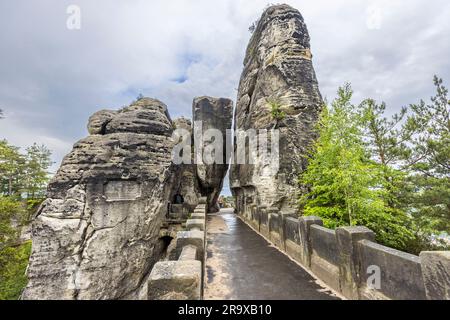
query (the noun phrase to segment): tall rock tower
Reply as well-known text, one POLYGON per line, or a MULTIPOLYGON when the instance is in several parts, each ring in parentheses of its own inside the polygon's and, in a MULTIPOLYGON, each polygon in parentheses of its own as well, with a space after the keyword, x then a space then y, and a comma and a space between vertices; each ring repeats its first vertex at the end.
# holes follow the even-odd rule
MULTIPOLYGON (((261 129, 279 130, 279 170, 268 170, 258 146, 257 152, 252 153, 253 163, 236 163, 231 166, 230 185, 236 200, 237 210, 241 213, 254 205, 284 209, 294 208, 299 191, 298 177, 306 167, 305 155, 308 147, 314 138, 314 129, 323 103, 312 62, 309 34, 302 16, 299 11, 287 5, 276 5, 266 9, 256 26, 246 52, 244 67, 239 86, 235 116, 235 130, 255 129, 259 138, 261 129)), ((251 146, 245 145, 246 151, 249 152, 251 146)), ((235 152, 237 147, 235 139, 235 152)))
POLYGON ((227 151, 227 142, 231 139, 227 139, 227 130, 231 130, 233 113, 233 103, 231 99, 206 97, 195 98, 193 104, 193 118, 194 122, 200 122, 202 127, 202 137, 195 137, 199 141, 196 152, 203 154, 207 145, 214 141, 209 141, 206 133, 208 129, 214 129, 220 131, 222 150, 217 150, 220 154, 221 159, 211 164, 197 163, 196 169, 202 195, 207 197, 207 208, 209 213, 219 212, 219 207, 217 202, 223 186, 223 181, 229 168, 229 161, 227 151))

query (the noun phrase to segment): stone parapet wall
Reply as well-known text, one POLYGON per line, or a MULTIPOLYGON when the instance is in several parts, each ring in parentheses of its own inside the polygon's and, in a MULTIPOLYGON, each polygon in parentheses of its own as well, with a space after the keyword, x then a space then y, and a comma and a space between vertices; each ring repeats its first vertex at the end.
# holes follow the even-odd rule
POLYGON ((170 261, 161 261, 155 264, 148 280, 148 300, 200 300, 203 296, 203 282, 205 255, 206 249, 205 232, 206 212, 207 210, 206 199, 200 199, 200 203, 190 215, 191 218, 186 221, 186 231, 181 231, 176 234, 175 259, 170 261))
POLYGON ((251 214, 245 213, 238 216, 303 267, 309 271, 325 284, 344 297, 355 300, 376 299, 409 300, 450 300, 450 252, 423 252, 418 256, 399 251, 376 243, 374 232, 364 227, 342 227, 335 230, 324 228, 322 220, 317 217, 306 217, 296 218, 275 208, 269 208, 252 206, 251 214))

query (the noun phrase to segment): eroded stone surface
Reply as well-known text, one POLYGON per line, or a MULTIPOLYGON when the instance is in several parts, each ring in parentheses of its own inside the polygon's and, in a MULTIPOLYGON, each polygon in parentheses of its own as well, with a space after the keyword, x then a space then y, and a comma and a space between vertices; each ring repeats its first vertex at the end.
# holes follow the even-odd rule
POLYGON ((226 150, 227 140, 226 136, 227 130, 231 130, 233 113, 233 103, 230 99, 206 97, 199 97, 194 99, 193 106, 193 118, 194 122, 201 122, 203 137, 197 144, 198 149, 203 155, 203 159, 202 163, 197 163, 196 169, 202 194, 207 197, 208 212, 218 212, 219 208, 217 201, 219 197, 223 184, 223 180, 228 170, 228 161, 229 157, 226 150), (212 153, 204 152, 205 148, 213 142, 218 142, 208 136, 206 131, 210 129, 217 129, 221 134, 222 143, 223 149, 214 151, 221 155, 221 159, 212 163, 204 158, 212 153))
MULTIPOLYGON (((179 194, 183 196, 184 204, 187 208, 189 212, 195 209, 199 202, 200 192, 199 182, 197 178, 196 166, 193 162, 192 155, 191 156, 191 163, 185 164, 180 164, 177 169, 179 172, 180 179, 178 184, 174 186, 174 193, 179 194)), ((192 124, 191 120, 182 117, 174 120, 174 125, 176 129, 182 129, 187 131, 191 136, 191 146, 192 144, 192 124)))
POLYGON ((110 122, 116 113, 116 111, 108 110, 100 110, 92 115, 89 119, 87 128, 89 133, 92 134, 104 134, 106 129, 106 125, 110 122))
POLYGON ((33 250, 28 271, 29 283, 23 294, 23 299, 117 299, 138 298, 152 266, 160 258, 164 245, 158 238, 161 223, 167 211, 167 205, 176 176, 171 161, 173 142, 170 137, 173 129, 166 106, 158 100, 144 98, 117 112, 97 112, 89 121, 91 135, 75 144, 73 150, 65 157, 61 166, 48 188, 48 195, 33 224, 33 250))
POLYGON ((294 206, 298 195, 298 176, 306 167, 305 155, 308 147, 314 138, 313 130, 323 103, 312 62, 308 31, 302 16, 297 10, 287 5, 276 5, 268 8, 263 14, 255 30, 248 46, 244 62, 244 69, 240 81, 235 116, 235 125, 238 130, 258 129, 279 129, 279 172, 268 171, 263 155, 256 155, 254 164, 237 164, 231 166, 230 184, 236 198, 238 211, 242 211, 252 204, 282 209, 294 206), (273 107, 286 116, 276 117, 272 115, 273 107))
POLYGON ((438 252, 421 252, 420 257, 422 268, 422 273, 426 291, 427 299, 432 300, 450 300, 450 251, 442 251, 438 252))
POLYGON ((157 263, 153 269, 149 278, 148 287, 148 299, 153 300, 199 300, 201 296, 201 279, 202 269, 200 261, 190 260, 185 260, 181 261, 166 261, 157 263))

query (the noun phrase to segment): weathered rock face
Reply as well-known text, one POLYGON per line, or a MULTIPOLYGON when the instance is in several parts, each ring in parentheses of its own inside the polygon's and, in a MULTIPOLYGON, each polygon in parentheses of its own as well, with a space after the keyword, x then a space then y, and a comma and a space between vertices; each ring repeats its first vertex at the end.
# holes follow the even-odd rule
POLYGON ((165 245, 158 235, 177 176, 171 161, 172 137, 173 126, 165 105, 157 100, 144 98, 119 111, 101 111, 91 116, 88 127, 91 135, 75 144, 74 148, 64 159, 58 172, 49 185, 47 199, 43 204, 33 224, 33 250, 28 271, 29 283, 23 294, 23 299, 121 299, 146 297, 146 280, 153 264, 159 260, 165 245))
POLYGON ((263 14, 255 30, 248 46, 244 62, 244 70, 240 80, 235 117, 236 129, 246 130, 251 129, 279 129, 279 172, 268 171, 262 157, 257 154, 254 158, 254 164, 236 164, 231 166, 230 184, 236 199, 237 210, 247 210, 251 204, 280 208, 293 207, 298 195, 297 179, 306 166, 305 156, 307 147, 314 138, 313 128, 317 120, 322 105, 322 101, 312 63, 308 31, 301 14, 296 10, 287 5, 276 5, 268 8, 263 14))
POLYGON ((89 133, 93 135, 96 134, 104 134, 106 130, 106 126, 112 119, 116 113, 116 111, 108 110, 100 110, 92 115, 89 119, 87 128, 89 133))
POLYGON ((201 150, 205 151, 205 147, 213 143, 215 138, 209 137, 204 133, 210 129, 215 129, 219 130, 222 136, 222 150, 215 150, 215 152, 221 152, 221 161, 212 163, 205 158, 206 154, 211 155, 213 154, 207 151, 203 153, 203 163, 197 163, 196 169, 198 178, 200 182, 200 189, 203 196, 207 196, 208 212, 217 212, 219 209, 217 201, 219 197, 223 185, 223 181, 229 166, 228 162, 229 156, 227 156, 227 141, 232 142, 227 137, 227 130, 231 130, 233 113, 233 103, 230 99, 206 97, 199 97, 194 99, 193 104, 193 118, 194 122, 201 122, 203 138, 198 145, 199 149, 197 151, 201 150))
MULTIPOLYGON (((182 195, 184 202, 184 204, 191 213, 199 203, 199 198, 201 195, 199 186, 199 182, 197 178, 197 172, 195 164, 191 163, 192 164, 181 164, 177 166, 178 174, 179 178, 173 189, 175 195, 182 195)), ((192 122, 188 119, 182 117, 174 120, 174 125, 176 129, 183 129, 189 132, 192 132, 192 122)))

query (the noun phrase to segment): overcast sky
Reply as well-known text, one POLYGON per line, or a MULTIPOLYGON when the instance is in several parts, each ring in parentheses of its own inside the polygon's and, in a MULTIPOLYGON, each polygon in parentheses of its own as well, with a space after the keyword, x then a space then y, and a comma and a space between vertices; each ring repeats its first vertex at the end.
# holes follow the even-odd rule
MULTIPOLYGON (((88 117, 97 110, 107 108, 116 109, 131 102, 139 93, 160 99, 168 105, 172 118, 183 115, 190 116, 193 97, 204 95, 228 97, 235 101, 245 48, 250 37, 248 28, 261 14, 268 2, 241 0, 107 0, 86 1, 38 0, 1 0, 0 5, 0 108, 4 110, 6 119, 0 121, 0 139, 6 138, 11 143, 24 148, 35 142, 45 144, 54 151, 55 170, 76 141, 87 135, 86 125, 88 117), (81 30, 67 29, 67 6, 75 4, 81 9, 81 30)), ((450 83, 450 2, 446 0, 298 0, 285 2, 300 10, 309 28, 314 64, 323 96, 332 99, 338 86, 350 81, 355 91, 355 101, 368 96, 388 103, 389 113, 403 106, 431 96, 433 92, 432 78, 435 73, 450 83)))

